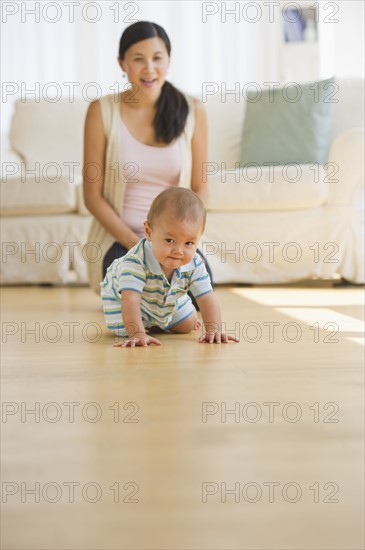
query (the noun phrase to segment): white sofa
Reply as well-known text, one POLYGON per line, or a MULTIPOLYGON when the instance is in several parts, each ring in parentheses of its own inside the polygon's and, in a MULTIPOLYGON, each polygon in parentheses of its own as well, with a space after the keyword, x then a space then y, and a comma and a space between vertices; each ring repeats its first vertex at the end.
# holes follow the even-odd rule
MULTIPOLYGON (((209 129, 209 159, 204 175, 208 180, 210 192, 207 225, 200 246, 210 263, 216 283, 282 283, 311 278, 331 278, 337 275, 357 284, 365 282, 364 261, 364 81, 356 79, 339 81, 338 103, 334 107, 332 134, 328 162, 325 166, 312 165, 251 168, 239 166, 243 124, 246 105, 244 100, 236 102, 234 96, 228 96, 224 102, 218 93, 209 97, 206 103, 209 129)), ((87 235, 91 219, 82 199, 83 124, 88 103, 81 98, 70 104, 66 99, 53 103, 42 101, 16 102, 8 142, 2 154, 1 204, 2 284, 41 283, 66 284, 72 282, 87 283, 86 261, 92 261, 96 251, 92 243, 87 243, 87 235)))

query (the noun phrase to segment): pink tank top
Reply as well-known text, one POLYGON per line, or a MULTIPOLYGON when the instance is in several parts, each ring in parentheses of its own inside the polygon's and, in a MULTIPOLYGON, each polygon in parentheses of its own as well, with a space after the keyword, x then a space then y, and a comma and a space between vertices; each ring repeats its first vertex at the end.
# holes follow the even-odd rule
POLYGON ((121 216, 124 222, 140 237, 144 237, 144 230, 143 223, 146 219, 149 208, 154 198, 167 187, 178 185, 182 163, 180 145, 180 137, 171 144, 164 147, 149 146, 140 142, 133 137, 121 118, 120 125, 120 161, 126 185, 124 197, 124 202, 121 216))

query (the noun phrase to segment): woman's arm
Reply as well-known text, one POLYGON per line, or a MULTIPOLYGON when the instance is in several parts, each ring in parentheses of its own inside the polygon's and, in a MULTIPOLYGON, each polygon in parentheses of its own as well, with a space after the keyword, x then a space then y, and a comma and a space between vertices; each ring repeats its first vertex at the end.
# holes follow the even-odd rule
POLYGON ((138 242, 140 239, 121 219, 109 203, 103 196, 104 170, 105 162, 106 140, 102 120, 100 103, 97 101, 91 103, 87 112, 84 130, 84 156, 83 185, 84 201, 86 206, 90 212, 118 242, 120 242, 124 247, 129 248, 138 242), (92 164, 96 164, 98 168, 92 166, 92 164))
POLYGON ((194 97, 195 109, 195 127, 192 142, 192 170, 191 189, 199 195, 205 205, 207 204, 208 196, 208 183, 203 181, 206 168, 207 158, 208 137, 207 120, 206 111, 202 102, 195 98, 194 97))

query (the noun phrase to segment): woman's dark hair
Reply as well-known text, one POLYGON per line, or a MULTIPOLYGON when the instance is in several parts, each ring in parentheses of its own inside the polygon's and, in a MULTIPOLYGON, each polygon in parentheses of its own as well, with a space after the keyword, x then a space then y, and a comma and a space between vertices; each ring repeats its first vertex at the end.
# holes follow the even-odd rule
MULTIPOLYGON (((153 125, 155 130, 155 138, 157 142, 162 142, 168 144, 181 135, 184 130, 189 110, 188 104, 184 95, 169 82, 165 81, 162 88, 161 93, 156 106, 156 113, 153 121, 153 125)), ((128 48, 136 43, 149 38, 158 37, 162 39, 166 47, 169 57, 171 52, 171 44, 168 36, 164 29, 159 25, 155 23, 146 21, 140 21, 131 25, 125 29, 121 37, 119 47, 119 58, 123 60, 126 52, 128 48)))

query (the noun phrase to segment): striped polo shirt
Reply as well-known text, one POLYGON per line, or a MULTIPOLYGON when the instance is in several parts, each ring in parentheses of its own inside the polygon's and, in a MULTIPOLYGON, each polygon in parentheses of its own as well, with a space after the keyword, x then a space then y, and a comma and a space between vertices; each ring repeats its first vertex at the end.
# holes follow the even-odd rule
POLYGON ((128 251, 126 255, 115 260, 110 266, 101 285, 101 294, 107 327, 121 336, 127 336, 121 314, 121 290, 132 290, 141 294, 141 308, 142 320, 145 328, 155 325, 165 329, 189 316, 193 308, 191 300, 187 294, 188 290, 197 298, 213 290, 210 279, 203 261, 199 254, 195 254, 191 262, 176 269, 169 283, 159 263, 153 255, 151 243, 144 238, 139 243, 128 251))

